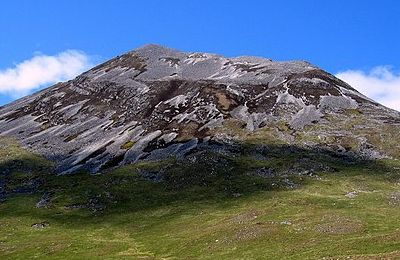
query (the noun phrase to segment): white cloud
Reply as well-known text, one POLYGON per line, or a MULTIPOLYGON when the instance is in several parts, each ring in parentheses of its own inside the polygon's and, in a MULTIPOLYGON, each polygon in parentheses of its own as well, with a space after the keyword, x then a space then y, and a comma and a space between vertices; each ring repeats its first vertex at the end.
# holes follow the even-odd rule
POLYGON ((17 97, 25 95, 34 90, 47 85, 53 84, 60 81, 65 81, 71 79, 90 67, 90 58, 83 52, 75 50, 68 50, 53 56, 39 54, 12 67, 4 70, 0 70, 0 94, 5 94, 17 97))
POLYGON ((386 106, 400 111, 400 73, 396 73, 388 66, 379 66, 374 68, 370 71, 366 72, 359 70, 350 70, 342 72, 336 74, 337 77, 343 80, 349 84, 363 94, 386 106))

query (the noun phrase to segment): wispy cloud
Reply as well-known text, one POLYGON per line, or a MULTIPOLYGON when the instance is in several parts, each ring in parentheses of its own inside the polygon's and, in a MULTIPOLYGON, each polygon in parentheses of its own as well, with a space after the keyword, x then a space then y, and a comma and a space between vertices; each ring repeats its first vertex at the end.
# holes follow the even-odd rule
POLYGON ((33 57, 18 64, 11 68, 0 70, 0 94, 4 94, 16 97, 22 96, 27 94, 34 90, 44 86, 71 79, 90 67, 91 65, 90 57, 81 51, 73 50, 68 50, 53 56, 38 54, 33 57))
POLYGON ((351 70, 340 72, 336 74, 337 77, 343 80, 355 88, 360 92, 365 95, 373 99, 386 106, 400 111, 400 73, 396 73, 392 70, 390 66, 378 66, 367 72, 359 70, 351 70))

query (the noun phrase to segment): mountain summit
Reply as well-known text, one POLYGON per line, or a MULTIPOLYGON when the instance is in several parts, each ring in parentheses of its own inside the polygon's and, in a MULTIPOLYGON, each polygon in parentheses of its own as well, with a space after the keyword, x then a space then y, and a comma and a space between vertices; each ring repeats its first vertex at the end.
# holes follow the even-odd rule
POLYGON ((16 137, 26 147, 43 155, 56 163, 56 170, 60 173, 68 173, 80 170, 95 172, 112 167, 144 160, 159 160, 171 157, 184 158, 210 150, 233 156, 247 144, 267 145, 271 143, 282 145, 294 145, 304 148, 310 147, 329 150, 339 154, 349 154, 370 158, 398 157, 398 145, 389 141, 399 139, 400 114, 369 99, 341 80, 309 63, 301 61, 278 62, 263 58, 246 56, 231 58, 209 53, 183 52, 156 45, 147 45, 114 58, 90 70, 67 82, 60 83, 0 108, 0 135, 16 137))

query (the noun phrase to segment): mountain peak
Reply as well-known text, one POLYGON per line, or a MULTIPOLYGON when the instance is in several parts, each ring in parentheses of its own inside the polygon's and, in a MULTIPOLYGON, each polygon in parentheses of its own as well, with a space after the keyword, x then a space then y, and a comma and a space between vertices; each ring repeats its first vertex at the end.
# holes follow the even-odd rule
POLYGON ((158 44, 156 44, 150 43, 152 44, 147 44, 139 47, 131 51, 130 53, 134 53, 138 55, 150 58, 157 58, 161 56, 170 55, 175 55, 179 53, 181 53, 181 51, 162 45, 158 44))
POLYGON ((141 46, 131 51, 135 52, 139 52, 154 51, 178 51, 160 44, 150 43, 141 46))

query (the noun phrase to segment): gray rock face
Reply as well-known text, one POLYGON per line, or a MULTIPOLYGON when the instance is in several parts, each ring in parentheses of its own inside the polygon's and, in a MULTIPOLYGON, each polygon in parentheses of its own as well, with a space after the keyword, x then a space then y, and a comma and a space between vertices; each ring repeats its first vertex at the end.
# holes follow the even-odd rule
POLYGON ((294 131, 301 131, 305 126, 319 123, 326 113, 338 113, 347 109, 379 108, 383 117, 399 119, 398 113, 383 107, 366 98, 344 82, 305 61, 277 62, 267 59, 252 57, 229 58, 207 53, 186 53, 156 45, 147 45, 106 62, 67 82, 58 84, 0 108, 0 134, 17 138, 27 147, 56 162, 58 172, 67 173, 82 169, 92 172, 144 159, 161 159, 173 155, 182 156, 194 149, 204 140, 212 139, 214 134, 211 130, 219 129, 228 120, 232 119, 242 123, 250 133, 280 120, 286 120, 294 131))
POLYGON ((307 125, 318 122, 323 115, 320 111, 319 109, 312 105, 311 105, 303 107, 297 114, 295 114, 290 122, 290 124, 294 129, 298 130, 303 128, 307 125))

